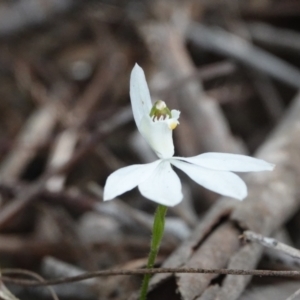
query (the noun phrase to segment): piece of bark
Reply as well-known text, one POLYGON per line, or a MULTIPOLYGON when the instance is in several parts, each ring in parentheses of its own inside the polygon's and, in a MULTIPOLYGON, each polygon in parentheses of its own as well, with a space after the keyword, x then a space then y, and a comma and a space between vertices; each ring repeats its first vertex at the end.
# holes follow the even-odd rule
MULTIPOLYGON (((254 268, 258 261, 262 253, 262 248, 257 245, 247 245, 235 253, 232 257, 227 267, 229 269, 250 269, 254 268)), ((229 275, 226 276, 222 285, 218 293, 217 294, 216 299, 222 300, 226 300, 237 299, 251 279, 251 276, 237 276, 229 275)))
POLYGON ((296 291, 299 287, 299 281, 288 281, 278 282, 276 281, 271 283, 267 282, 268 283, 263 285, 261 284, 251 284, 251 286, 243 293, 239 299, 240 300, 260 300, 264 299, 269 300, 299 300, 299 296, 298 298, 286 298, 290 295, 296 291))
POLYGON ((220 288, 219 285, 212 285, 208 288, 207 288, 203 294, 195 299, 196 300, 215 300, 215 298, 220 288))
MULTIPOLYGON (((194 250, 194 252, 192 256, 185 265, 187 267, 195 267, 212 269, 217 268, 222 268, 228 261, 233 254, 239 247, 238 230, 234 228, 231 224, 226 223, 217 228, 218 230, 213 231, 199 248, 194 250)), ((215 274, 176 274, 177 280, 178 290, 182 298, 186 300, 193 300, 201 294, 209 284, 213 278, 219 276, 215 274)))
MULTIPOLYGON (((216 225, 221 221, 221 219, 229 215, 235 206, 239 204, 238 202, 230 200, 226 201, 218 202, 204 218, 195 229, 192 234, 172 255, 164 262, 163 267, 179 267, 183 266, 186 261, 192 256, 193 252, 201 242, 203 242, 216 225)), ((167 274, 156 274, 151 280, 150 289, 160 282, 163 281, 172 276, 173 275, 167 274)))

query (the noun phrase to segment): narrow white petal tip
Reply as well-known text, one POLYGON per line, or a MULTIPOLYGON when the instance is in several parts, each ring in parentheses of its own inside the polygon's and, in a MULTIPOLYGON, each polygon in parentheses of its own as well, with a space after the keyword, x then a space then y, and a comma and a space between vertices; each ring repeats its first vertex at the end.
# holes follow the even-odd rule
POLYGON ((132 72, 139 71, 139 72, 142 71, 144 73, 143 69, 136 63, 135 62, 134 68, 133 66, 132 72))
POLYGON ((108 201, 113 199, 115 197, 111 197, 104 189, 103 200, 104 201, 108 201))
POLYGON ((273 171, 275 169, 276 165, 274 164, 268 163, 268 166, 266 167, 266 171, 273 171))
POLYGON ((108 178, 104 187, 103 194, 103 201, 108 201, 113 199, 114 197, 113 189, 111 189, 109 184, 108 183, 108 178))
POLYGON ((222 192, 218 191, 214 191, 224 196, 230 197, 240 201, 242 201, 246 198, 248 194, 246 184, 241 180, 243 182, 236 186, 236 188, 232 190, 228 189, 229 190, 225 190, 222 192))
POLYGON ((247 186, 246 188, 241 194, 241 195, 232 196, 232 198, 236 199, 237 200, 241 201, 245 200, 245 199, 248 195, 247 186))

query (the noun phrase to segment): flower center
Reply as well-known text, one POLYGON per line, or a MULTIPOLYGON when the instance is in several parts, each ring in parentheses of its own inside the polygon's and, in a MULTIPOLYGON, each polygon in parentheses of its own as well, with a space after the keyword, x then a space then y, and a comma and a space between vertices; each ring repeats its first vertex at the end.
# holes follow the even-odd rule
POLYGON ((171 112, 164 101, 160 100, 159 100, 155 102, 150 112, 150 117, 154 120, 152 121, 159 120, 163 120, 167 119, 172 118, 171 112))
POLYGON ((170 110, 167 106, 165 102, 161 100, 159 100, 155 102, 150 112, 150 116, 154 122, 157 121, 161 121, 166 120, 168 125, 169 129, 174 130, 177 126, 179 123, 178 121, 173 118, 170 110))

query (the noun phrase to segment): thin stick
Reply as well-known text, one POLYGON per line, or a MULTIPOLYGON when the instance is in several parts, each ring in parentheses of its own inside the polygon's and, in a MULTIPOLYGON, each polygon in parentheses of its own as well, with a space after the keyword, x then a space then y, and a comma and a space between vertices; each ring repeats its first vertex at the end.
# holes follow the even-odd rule
MULTIPOLYGON (((2 270, 2 274, 11 274, 24 275, 33 277, 39 281, 37 282, 45 282, 45 280, 43 277, 36 273, 28 270, 18 269, 4 269, 6 270, 2 270)), ((51 295, 54 300, 59 300, 59 299, 53 288, 50 286, 46 286, 51 295)))
MULTIPOLYGON (((91 272, 85 273, 77 276, 54 279, 42 282, 35 281, 31 280, 10 278, 11 277, 1 276, 0 279, 5 282, 18 285, 35 287, 39 286, 54 285, 75 282, 91 278, 103 276, 126 275, 143 275, 147 274, 168 273, 174 274, 177 273, 184 273, 207 274, 232 275, 243 275, 271 277, 300 277, 300 271, 292 270, 289 271, 283 270, 276 271, 272 270, 254 270, 232 269, 212 269, 190 268, 154 268, 150 269, 139 269, 129 270, 123 269, 107 270, 91 272)), ((5 271, 3 268, 2 272, 5 271)))
POLYGON ((296 259, 300 260, 300 251, 297 249, 280 242, 274 238, 266 237, 260 234, 256 233, 252 231, 244 231, 242 237, 247 241, 249 241, 258 243, 266 247, 274 250, 279 251, 295 259, 296 259))

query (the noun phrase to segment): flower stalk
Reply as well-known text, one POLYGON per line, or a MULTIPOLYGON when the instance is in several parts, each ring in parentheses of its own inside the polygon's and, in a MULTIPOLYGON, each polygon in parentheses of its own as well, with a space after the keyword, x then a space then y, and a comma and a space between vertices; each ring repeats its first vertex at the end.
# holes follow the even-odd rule
MULTIPOLYGON (((150 252, 148 258, 147 268, 151 270, 154 266, 155 262, 160 246, 162 238, 164 233, 165 221, 165 216, 167 211, 167 207, 162 205, 159 205, 156 210, 154 217, 154 219, 152 231, 152 235, 150 252)), ((145 274, 143 280, 140 295, 140 300, 146 300, 149 282, 151 277, 151 274, 145 274)))

